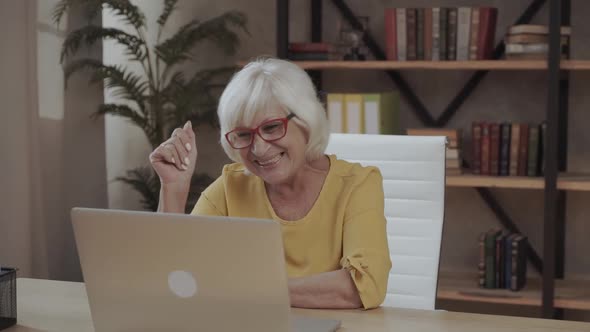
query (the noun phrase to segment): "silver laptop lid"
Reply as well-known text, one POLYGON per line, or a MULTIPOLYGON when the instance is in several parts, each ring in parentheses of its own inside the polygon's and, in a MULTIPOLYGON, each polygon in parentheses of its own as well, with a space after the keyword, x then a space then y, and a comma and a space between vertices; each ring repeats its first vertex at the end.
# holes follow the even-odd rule
POLYGON ((109 210, 74 208, 71 213, 75 236, 96 332, 134 331, 289 331, 289 300, 280 226, 274 222, 265 220, 109 210))

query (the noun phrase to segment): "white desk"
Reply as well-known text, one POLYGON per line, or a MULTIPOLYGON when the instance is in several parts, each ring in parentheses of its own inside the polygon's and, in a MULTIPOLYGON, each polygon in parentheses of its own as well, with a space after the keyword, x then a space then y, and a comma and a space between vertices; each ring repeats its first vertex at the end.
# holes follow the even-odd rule
MULTIPOLYGON (((384 331, 403 332, 409 331, 488 332, 521 332, 590 331, 590 323, 487 315, 482 315, 463 313, 385 308, 379 308, 371 311, 353 310, 310 310, 294 309, 296 313, 319 317, 338 319, 342 321, 341 331, 378 332, 384 331)), ((83 283, 78 283, 18 278, 17 283, 18 324, 5 332, 28 332, 45 331, 78 332, 93 331, 91 318, 85 290, 83 283)))

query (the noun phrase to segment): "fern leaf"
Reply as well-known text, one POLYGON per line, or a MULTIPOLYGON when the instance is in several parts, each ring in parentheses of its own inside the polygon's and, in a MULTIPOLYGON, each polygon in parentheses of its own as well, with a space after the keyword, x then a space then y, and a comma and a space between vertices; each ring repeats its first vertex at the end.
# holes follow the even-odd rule
POLYGON ((211 41, 223 50, 227 54, 234 54, 239 44, 239 39, 237 33, 231 28, 239 28, 247 32, 246 27, 247 20, 244 14, 236 11, 232 11, 201 23, 196 19, 182 26, 175 35, 156 46, 156 54, 169 66, 177 64, 191 58, 191 50, 200 42, 207 40, 211 41))
POLYGON ((172 13, 176 8, 176 3, 177 5, 178 0, 164 0, 164 8, 162 13, 159 17, 157 21, 157 22, 161 30, 166 24, 168 19, 172 13))
POLYGON ((63 44, 60 58, 60 62, 63 62, 66 56, 76 53, 82 45, 91 46, 99 40, 115 40, 126 48, 126 54, 132 57, 133 60, 142 61, 146 58, 146 44, 142 39, 118 29, 114 28, 105 28, 95 25, 87 25, 68 34, 66 39, 63 44))
POLYGON ((148 83, 138 75, 131 72, 120 66, 105 65, 100 61, 92 59, 80 59, 72 62, 67 65, 64 70, 65 79, 66 83, 72 75, 78 72, 89 71, 93 74, 90 78, 90 83, 104 82, 106 88, 111 90, 115 96, 121 97, 136 102, 145 115, 145 110, 144 101, 148 93, 148 83))

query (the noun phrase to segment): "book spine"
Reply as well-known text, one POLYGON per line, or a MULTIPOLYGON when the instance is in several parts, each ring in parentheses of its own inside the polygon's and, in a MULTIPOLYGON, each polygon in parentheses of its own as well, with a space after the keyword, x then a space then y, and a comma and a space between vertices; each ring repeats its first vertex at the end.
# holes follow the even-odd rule
POLYGON ((295 53, 328 53, 332 51, 331 45, 327 43, 289 43, 289 51, 295 53))
POLYGON ((501 126, 501 132, 500 155, 500 168, 499 175, 504 176, 509 176, 510 150, 510 137, 511 127, 510 123, 503 123, 501 126))
POLYGON ((457 30, 457 50, 456 59, 461 61, 465 61, 469 59, 469 38, 471 19, 471 8, 467 7, 458 7, 457 30))
POLYGON ((329 54, 327 53, 297 53, 289 52, 287 57, 291 60, 298 61, 313 61, 317 60, 320 61, 324 61, 329 60, 329 54))
POLYGON ((528 147, 529 135, 529 128, 528 124, 521 124, 520 133, 520 145, 518 157, 518 167, 517 176, 527 176, 528 147))
POLYGON ((512 240, 511 247, 511 280, 510 282, 511 290, 516 291, 518 290, 518 242, 517 238, 516 238, 512 240))
POLYGON ((495 261, 495 288, 503 288, 504 281, 502 281, 503 273, 503 250, 503 246, 505 238, 505 234, 500 234, 496 239, 496 245, 495 250, 496 248, 495 261))
POLYGON ((485 288, 495 288, 495 280, 496 242, 496 238, 499 234, 499 230, 494 229, 489 231, 486 235, 485 246, 485 261, 486 275, 485 288))
POLYGON ((471 23, 470 35, 469 50, 469 60, 477 60, 478 44, 478 35, 479 27, 480 13, 478 7, 472 8, 471 23))
POLYGON ((425 20, 425 8, 417 8, 416 11, 416 60, 424 60, 425 58, 424 50, 425 20))
POLYGON ((500 126, 497 122, 490 125, 490 175, 495 176, 499 175, 499 162, 500 154, 499 156, 500 144, 500 126))
POLYGON ((432 56, 433 52, 433 32, 432 34, 433 28, 433 8, 425 8, 424 11, 424 59, 429 61, 433 60, 432 56))
POLYGON ((485 244, 486 232, 482 232, 478 240, 479 252, 478 274, 479 280, 478 278, 478 283, 481 288, 485 287, 486 274, 485 259, 485 244))
POLYGON ((436 7, 432 9, 432 61, 440 61, 440 8, 436 7))
POLYGON ((385 11, 385 16, 384 20, 386 44, 386 54, 387 60, 393 61, 397 60, 397 39, 396 8, 387 8, 385 11))
POLYGON ((545 160, 546 152, 545 154, 546 142, 546 134, 547 124, 545 121, 541 123, 540 128, 540 138, 541 136, 539 154, 540 154, 539 158, 540 164, 540 175, 544 175, 545 173, 545 160))
POLYGON ((511 130, 511 141, 510 148, 509 175, 511 176, 516 176, 518 172, 519 155, 520 143, 520 124, 513 123, 511 130))
POLYGON ((399 61, 407 61, 407 31, 406 33, 407 28, 406 19, 406 8, 396 8, 397 44, 397 55, 399 61))
POLYGON ((410 61, 416 60, 417 56, 416 52, 417 42, 416 38, 417 36, 416 31, 417 33, 416 22, 417 24, 416 17, 416 8, 407 8, 406 11, 407 46, 407 60, 410 61))
POLYGON ((478 34, 478 43, 477 58, 481 60, 486 59, 491 59, 493 51, 495 39, 495 34, 497 15, 497 9, 489 7, 481 7, 480 10, 480 18, 478 34))
POLYGON ((539 152, 538 154, 539 144, 539 126, 531 126, 529 129, 529 142, 528 155, 527 176, 534 177, 538 175, 538 160, 539 152))
POLYGON ((481 174, 481 132, 482 128, 480 123, 474 122, 472 125, 472 164, 471 166, 473 174, 481 174))
POLYGON ((482 123, 481 146, 481 175, 490 175, 490 125, 487 123, 482 123))
POLYGON ((457 32, 458 26, 457 28, 458 21, 457 14, 457 8, 449 8, 448 10, 447 27, 448 25, 447 34, 447 59, 452 61, 456 60, 457 40, 457 32))
POLYGON ((439 59, 442 61, 447 60, 447 51, 448 21, 448 8, 441 7, 440 10, 439 31, 440 29, 439 36, 439 59))

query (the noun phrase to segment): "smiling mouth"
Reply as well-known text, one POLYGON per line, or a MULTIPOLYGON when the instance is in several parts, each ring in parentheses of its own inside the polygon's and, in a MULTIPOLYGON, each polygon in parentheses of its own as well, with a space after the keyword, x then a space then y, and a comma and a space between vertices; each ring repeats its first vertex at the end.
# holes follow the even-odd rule
POLYGON ((258 160, 255 160, 255 162, 259 167, 266 168, 274 166, 281 160, 284 154, 284 152, 277 154, 276 156, 270 159, 262 161, 258 160))

